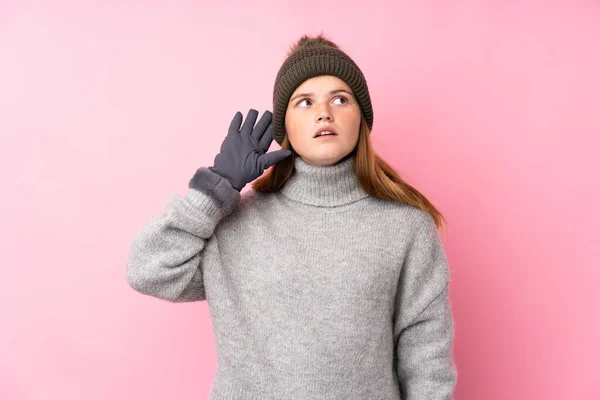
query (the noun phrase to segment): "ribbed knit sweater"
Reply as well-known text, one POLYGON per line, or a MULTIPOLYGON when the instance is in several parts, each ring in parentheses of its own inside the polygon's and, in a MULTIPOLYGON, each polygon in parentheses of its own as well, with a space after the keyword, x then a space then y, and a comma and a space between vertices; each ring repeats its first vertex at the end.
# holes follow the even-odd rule
POLYGON ((450 274, 444 250, 432 217, 418 208, 404 203, 378 199, 367 194, 361 187, 354 173, 354 157, 332 166, 314 166, 297 157, 293 177, 277 193, 261 193, 251 189, 241 194, 224 179, 207 168, 199 168, 185 196, 175 194, 169 199, 163 212, 150 218, 135 236, 127 262, 127 279, 131 287, 142 293, 172 302, 207 301, 212 322, 217 356, 216 373, 209 396, 210 400, 271 399, 300 400, 324 399, 399 400, 451 399, 458 378, 452 350, 454 329, 449 297, 450 274))

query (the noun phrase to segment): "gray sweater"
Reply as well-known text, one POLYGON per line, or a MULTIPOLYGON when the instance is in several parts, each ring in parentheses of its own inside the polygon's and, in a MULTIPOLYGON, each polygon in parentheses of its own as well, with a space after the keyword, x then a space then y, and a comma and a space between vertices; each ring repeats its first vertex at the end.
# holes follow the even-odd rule
POLYGON ((127 279, 131 287, 142 293, 172 302, 207 301, 214 331, 217 359, 216 375, 209 396, 210 400, 239 399, 303 399, 400 399, 404 400, 451 399, 458 378, 452 350, 454 329, 449 297, 449 268, 436 226, 430 215, 411 205, 374 198, 362 190, 353 171, 353 157, 333 166, 312 166, 298 157, 292 179, 277 193, 260 193, 251 189, 241 194, 224 179, 206 168, 199 168, 196 175, 198 186, 189 188, 185 196, 172 195, 162 213, 149 219, 134 238, 127 263, 127 279))

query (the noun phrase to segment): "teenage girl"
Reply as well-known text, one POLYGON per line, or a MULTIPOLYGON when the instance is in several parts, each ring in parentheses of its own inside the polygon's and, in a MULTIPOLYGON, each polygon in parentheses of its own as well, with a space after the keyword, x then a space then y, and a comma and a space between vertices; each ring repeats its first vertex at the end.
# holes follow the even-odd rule
POLYGON ((452 399, 457 377, 452 348, 454 329, 448 289, 451 275, 437 229, 443 218, 439 211, 374 152, 370 140, 373 112, 366 80, 356 63, 334 43, 322 35, 311 37, 304 35, 293 45, 274 82, 273 113, 266 111, 257 123, 258 111, 251 109, 242 124, 242 113, 236 113, 212 166, 198 168, 189 182, 187 195, 172 195, 161 215, 152 216, 135 236, 128 259, 127 278, 131 287, 142 293, 172 302, 207 301, 214 331, 218 369, 208 399, 362 399, 452 399), (282 150, 267 152, 274 138, 282 150), (252 189, 241 195, 241 190, 252 181, 252 189))

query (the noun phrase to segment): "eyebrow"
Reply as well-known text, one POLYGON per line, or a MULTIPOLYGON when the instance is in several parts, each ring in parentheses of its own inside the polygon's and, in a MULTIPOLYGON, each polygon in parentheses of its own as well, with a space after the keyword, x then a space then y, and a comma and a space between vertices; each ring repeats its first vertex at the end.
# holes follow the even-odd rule
MULTIPOLYGON (((314 93, 300 93, 291 98, 290 101, 291 102, 295 99, 301 97, 310 97, 314 95, 314 93)), ((329 92, 330 95, 343 92, 348 94, 352 97, 352 93, 344 89, 337 89, 329 92)))

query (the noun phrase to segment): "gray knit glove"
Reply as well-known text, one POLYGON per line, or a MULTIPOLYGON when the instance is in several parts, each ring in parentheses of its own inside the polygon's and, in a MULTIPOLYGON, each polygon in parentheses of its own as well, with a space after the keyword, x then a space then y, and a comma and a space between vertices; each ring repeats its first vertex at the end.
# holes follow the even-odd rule
POLYGON ((207 168, 229 181, 234 189, 241 191, 246 184, 261 176, 266 169, 291 155, 291 150, 280 150, 266 153, 272 142, 272 115, 271 111, 265 111, 258 123, 254 126, 258 114, 258 110, 250 109, 241 129, 242 115, 238 110, 231 122, 228 133, 221 146, 220 152, 214 159, 214 165, 207 168))

